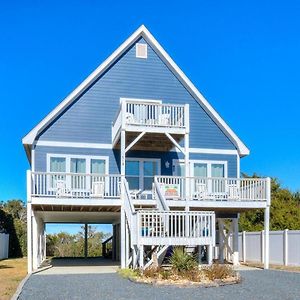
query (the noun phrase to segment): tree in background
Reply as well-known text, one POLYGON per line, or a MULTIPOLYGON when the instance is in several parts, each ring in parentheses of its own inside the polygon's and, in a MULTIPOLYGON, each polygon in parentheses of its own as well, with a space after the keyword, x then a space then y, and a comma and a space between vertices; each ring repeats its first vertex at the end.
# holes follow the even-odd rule
MULTIPOLYGON (((300 192, 293 193, 289 190, 281 187, 277 179, 271 179, 271 198, 270 221, 270 230, 282 230, 286 229, 295 230, 300 230, 300 192)), ((259 231, 264 229, 264 210, 262 209, 253 211, 253 210, 240 214, 239 227, 241 231, 259 231)), ((243 177, 248 178, 260 178, 255 174, 250 177, 243 173, 243 177)))
POLYGON ((26 213, 26 206, 22 200, 17 200, 13 199, 6 202, 1 202, 0 207, 0 231, 10 234, 9 243, 9 257, 21 257, 27 254, 27 236, 26 213))
MULTIPOLYGON (((47 256, 68 257, 84 257, 84 226, 82 226, 80 231, 76 234, 70 234, 65 232, 61 232, 56 234, 48 234, 47 237, 46 245, 47 256)), ((88 228, 88 256, 93 257, 102 256, 102 241, 111 234, 106 234, 102 232, 97 232, 96 227, 89 225, 88 228)))

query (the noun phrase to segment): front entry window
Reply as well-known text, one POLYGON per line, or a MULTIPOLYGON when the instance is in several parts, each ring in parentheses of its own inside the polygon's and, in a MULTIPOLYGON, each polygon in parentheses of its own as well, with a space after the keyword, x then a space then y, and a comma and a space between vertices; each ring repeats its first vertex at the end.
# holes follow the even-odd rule
POLYGON ((159 165, 159 160, 153 159, 139 159, 132 159, 126 160, 126 178, 128 182, 130 190, 152 190, 152 184, 154 181, 154 176, 158 175, 160 174, 159 165))
POLYGON ((136 190, 140 189, 140 162, 138 161, 126 161, 126 178, 128 182, 130 190, 136 190))
POLYGON ((155 161, 144 161, 143 166, 144 184, 143 189, 146 190, 151 190, 152 188, 152 184, 154 181, 154 176, 157 175, 158 175, 158 163, 155 161))

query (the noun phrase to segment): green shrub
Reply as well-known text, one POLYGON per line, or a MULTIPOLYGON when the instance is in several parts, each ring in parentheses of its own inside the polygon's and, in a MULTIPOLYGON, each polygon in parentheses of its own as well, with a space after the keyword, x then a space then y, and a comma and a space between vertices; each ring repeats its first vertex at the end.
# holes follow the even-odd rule
POLYGON ((170 261, 171 265, 172 265, 172 269, 176 271, 180 274, 180 273, 196 269, 197 267, 197 262, 194 256, 186 253, 183 248, 177 247, 173 250, 173 251, 172 255, 169 261, 170 261))

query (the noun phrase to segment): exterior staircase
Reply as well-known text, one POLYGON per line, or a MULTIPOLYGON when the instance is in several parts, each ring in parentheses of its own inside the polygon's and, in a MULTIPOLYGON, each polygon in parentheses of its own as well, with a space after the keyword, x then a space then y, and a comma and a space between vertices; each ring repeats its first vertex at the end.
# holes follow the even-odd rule
POLYGON ((136 268, 146 268, 153 264, 161 264, 167 251, 170 246, 182 246, 191 248, 200 245, 204 245, 215 246, 215 216, 214 212, 200 211, 195 212, 187 211, 171 211, 168 206, 157 182, 155 182, 155 191, 157 204, 155 209, 142 209, 136 210, 133 204, 127 182, 124 178, 122 182, 123 196, 124 194, 123 204, 125 216, 126 227, 128 231, 127 245, 128 257, 126 266, 136 268))

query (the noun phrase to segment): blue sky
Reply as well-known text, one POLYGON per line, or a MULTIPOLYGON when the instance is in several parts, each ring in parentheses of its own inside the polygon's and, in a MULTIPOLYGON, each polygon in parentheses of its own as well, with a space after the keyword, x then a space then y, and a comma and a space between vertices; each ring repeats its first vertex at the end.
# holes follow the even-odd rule
POLYGON ((147 3, 139 1, 37 1, 2 1, 0 5, 0 70, 1 106, 0 133, 2 144, 0 150, 1 171, 0 176, 0 200, 15 198, 25 199, 26 194, 25 171, 29 166, 20 139, 85 78, 141 24, 145 24, 166 50, 215 108, 247 145, 251 151, 251 155, 241 161, 241 170, 250 174, 254 172, 266 176, 277 176, 283 185, 294 190, 300 190, 300 124, 299 120, 300 100, 300 38, 300 1, 256 1, 152 1, 147 3))

